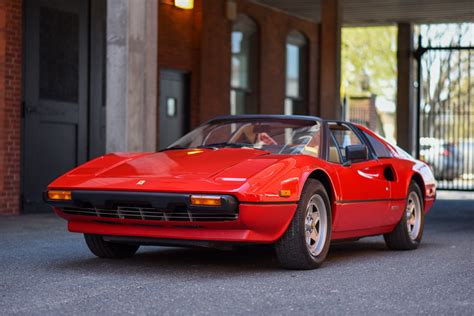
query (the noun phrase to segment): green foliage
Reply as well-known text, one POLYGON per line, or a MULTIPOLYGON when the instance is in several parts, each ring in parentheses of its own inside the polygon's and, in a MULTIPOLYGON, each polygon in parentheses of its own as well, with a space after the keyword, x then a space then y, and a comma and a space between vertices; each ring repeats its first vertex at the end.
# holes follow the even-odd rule
POLYGON ((397 28, 394 26, 380 26, 376 27, 345 27, 342 29, 341 58, 341 95, 367 95, 372 93, 384 97, 389 100, 394 100, 396 92, 397 58, 396 54, 397 46, 396 42, 397 34, 397 28))

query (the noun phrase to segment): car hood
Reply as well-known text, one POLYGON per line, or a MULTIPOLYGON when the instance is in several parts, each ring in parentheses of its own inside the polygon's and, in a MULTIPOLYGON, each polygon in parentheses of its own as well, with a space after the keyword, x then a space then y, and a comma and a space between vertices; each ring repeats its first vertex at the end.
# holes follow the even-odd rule
POLYGON ((106 155, 91 161, 67 173, 50 184, 49 188, 85 189, 90 190, 119 190, 201 192, 228 191, 237 190, 253 175, 279 160, 279 155, 270 155, 267 151, 245 148, 224 148, 216 150, 208 149, 171 150, 155 153, 115 153, 106 155))

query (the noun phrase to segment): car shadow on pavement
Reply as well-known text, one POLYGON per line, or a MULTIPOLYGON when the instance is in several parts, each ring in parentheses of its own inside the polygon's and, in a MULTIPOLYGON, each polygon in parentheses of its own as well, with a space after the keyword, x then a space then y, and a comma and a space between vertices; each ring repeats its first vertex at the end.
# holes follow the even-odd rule
POLYGON ((81 260, 68 260, 55 264, 55 268, 62 269, 85 269, 93 271, 106 267, 106 272, 119 272, 125 267, 128 267, 123 270, 143 271, 150 272, 150 269, 157 272, 161 271, 172 272, 182 272, 192 270, 199 270, 202 272, 211 272, 217 269, 221 272, 225 271, 229 272, 236 271, 266 271, 279 269, 277 260, 272 247, 250 247, 240 248, 230 251, 224 251, 215 249, 201 248, 145 247, 141 247, 133 258, 114 260, 116 259, 104 259, 96 258, 91 253, 89 258, 81 260))
POLYGON ((370 255, 385 255, 385 252, 389 251, 384 242, 378 241, 370 241, 360 240, 358 241, 353 241, 334 243, 331 247, 328 255, 328 259, 343 259, 348 256, 353 257, 365 256, 370 255))
MULTIPOLYGON (((245 272, 251 273, 280 270, 276 256, 272 246, 263 246, 241 247, 231 251, 203 248, 184 248, 150 247, 144 246, 133 258, 116 260, 95 258, 91 253, 88 259, 72 260, 63 260, 54 264, 55 268, 60 269, 86 270, 90 272, 104 273, 121 273, 133 271, 133 273, 161 273, 177 273, 187 275, 187 272, 213 273, 217 270, 228 275, 245 272)), ((331 246, 327 259, 327 266, 343 266, 347 264, 353 264, 355 260, 360 262, 378 260, 382 257, 387 258, 388 252, 396 256, 404 252, 390 251, 383 241, 369 241, 362 241, 339 243, 331 246)), ((428 243, 424 243, 421 248, 433 247, 428 243)))

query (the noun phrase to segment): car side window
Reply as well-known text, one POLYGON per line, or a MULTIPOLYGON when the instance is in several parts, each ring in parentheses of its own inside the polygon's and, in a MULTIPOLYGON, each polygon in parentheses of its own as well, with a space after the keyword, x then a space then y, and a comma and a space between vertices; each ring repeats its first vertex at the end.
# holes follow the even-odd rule
POLYGON ((367 139, 374 150, 377 157, 380 158, 391 158, 392 156, 391 152, 390 151, 387 147, 374 137, 371 135, 362 130, 362 132, 367 139))
MULTIPOLYGON (((335 145, 337 146, 342 157, 342 162, 346 162, 346 155, 345 150, 346 146, 359 144, 363 144, 361 140, 353 130, 346 125, 342 124, 330 124, 329 129, 336 143, 335 145)), ((331 149, 330 150, 331 153, 331 149)))

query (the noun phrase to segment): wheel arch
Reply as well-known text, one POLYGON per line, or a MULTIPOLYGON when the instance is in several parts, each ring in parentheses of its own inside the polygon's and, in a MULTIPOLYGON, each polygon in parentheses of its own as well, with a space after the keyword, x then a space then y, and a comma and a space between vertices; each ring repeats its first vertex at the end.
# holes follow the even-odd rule
POLYGON ((336 195, 333 182, 328 174, 324 171, 320 169, 315 169, 317 170, 314 170, 310 173, 305 181, 305 184, 308 179, 312 179, 320 181, 323 185, 327 192, 329 196, 331 207, 330 209, 331 211, 332 222, 334 223, 336 215, 335 205, 336 195))
POLYGON ((422 195, 422 202, 424 205, 425 201, 424 203, 426 196, 426 189, 424 181, 422 176, 418 172, 414 172, 410 179, 410 182, 408 183, 407 190, 407 194, 408 196, 408 192, 411 181, 415 182, 420 188, 422 195))

